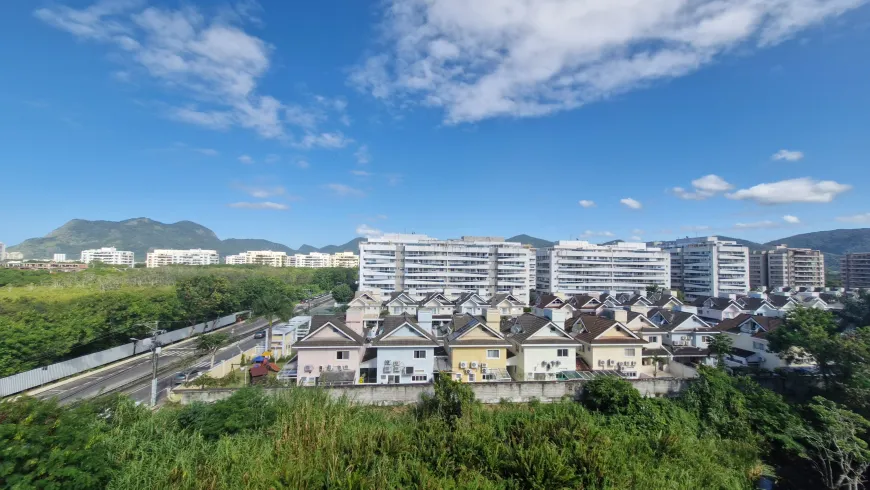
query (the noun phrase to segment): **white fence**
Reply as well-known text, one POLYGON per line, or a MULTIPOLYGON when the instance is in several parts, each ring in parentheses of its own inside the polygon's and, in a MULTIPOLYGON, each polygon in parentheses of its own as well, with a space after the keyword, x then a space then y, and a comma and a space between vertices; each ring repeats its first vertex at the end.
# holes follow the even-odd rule
MULTIPOLYGON (((0 397, 11 395, 54 381, 70 376, 150 350, 152 345, 152 339, 148 338, 109 349, 24 372, 0 379, 0 397)), ((207 332, 233 324, 238 316, 249 312, 243 311, 222 317, 214 321, 198 324, 192 327, 186 327, 157 336, 158 344, 165 345, 179 341, 199 333, 207 332)))

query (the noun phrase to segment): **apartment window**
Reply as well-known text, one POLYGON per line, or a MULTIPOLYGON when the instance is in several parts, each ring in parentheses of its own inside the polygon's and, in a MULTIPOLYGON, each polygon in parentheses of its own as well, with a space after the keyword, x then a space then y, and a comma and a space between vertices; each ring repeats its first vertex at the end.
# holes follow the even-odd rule
POLYGON ((500 357, 500 351, 497 349, 490 349, 486 351, 487 359, 499 359, 500 357))
POLYGON ((348 360, 350 357, 350 351, 343 350, 341 351, 337 351, 336 354, 336 359, 339 360, 348 360))
POLYGON ((568 349, 566 348, 561 348, 557 350, 557 357, 567 357, 569 356, 568 349))
POLYGON ((658 341, 658 337, 656 336, 651 336, 648 338, 648 342, 653 343, 659 342, 658 341))
POLYGON ((398 375, 392 375, 388 376, 388 384, 400 384, 400 376, 398 375))
POLYGON ((634 357, 635 355, 635 349, 633 348, 628 348, 624 350, 624 353, 625 357, 634 357))
POLYGON ((428 376, 426 375, 412 375, 411 381, 416 382, 424 382, 428 380, 428 376))
POLYGON ((468 374, 468 381, 471 382, 475 382, 476 380, 476 374, 474 373, 470 373, 472 374, 468 374))
POLYGON ((425 359, 426 357, 426 351, 424 350, 415 350, 414 353, 414 358, 417 359, 425 359))

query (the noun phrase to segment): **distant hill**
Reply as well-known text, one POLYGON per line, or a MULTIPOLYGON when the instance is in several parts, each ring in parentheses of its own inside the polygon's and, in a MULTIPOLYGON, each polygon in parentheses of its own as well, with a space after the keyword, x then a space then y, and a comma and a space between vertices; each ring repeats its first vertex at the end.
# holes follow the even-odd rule
POLYGON ((543 239, 530 236, 525 234, 514 236, 506 239, 506 241, 511 242, 521 242, 519 243, 530 245, 535 248, 547 248, 553 246, 555 242, 543 239))
POLYGON ((135 218, 122 221, 97 221, 74 219, 43 237, 29 239, 7 250, 23 253, 26 259, 50 259, 54 253, 65 253, 69 259, 78 259, 81 250, 104 247, 115 247, 120 250, 134 251, 136 261, 143 262, 148 251, 158 248, 189 249, 193 248, 214 249, 222 256, 236 254, 251 250, 265 250, 282 251, 288 254, 317 252, 330 253, 341 251, 352 251, 358 253, 358 244, 363 238, 357 238, 343 245, 329 245, 320 249, 304 244, 298 251, 282 244, 262 239, 242 239, 232 238, 221 240, 211 229, 190 221, 167 224, 147 218, 135 218))

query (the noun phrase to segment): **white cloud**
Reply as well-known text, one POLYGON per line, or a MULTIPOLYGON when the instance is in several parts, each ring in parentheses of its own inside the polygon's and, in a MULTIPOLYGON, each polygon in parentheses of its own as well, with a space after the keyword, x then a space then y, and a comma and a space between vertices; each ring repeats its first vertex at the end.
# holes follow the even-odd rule
POLYGON ((714 174, 710 174, 694 180, 691 183, 694 191, 688 191, 681 187, 675 187, 671 189, 672 193, 681 199, 694 200, 703 200, 718 194, 732 189, 733 185, 729 183, 722 178, 714 174))
POLYGON ((207 156, 214 157, 219 156, 220 154, 217 150, 209 148, 199 148, 194 150, 195 151, 202 154, 207 156))
POLYGON ((310 167, 310 163, 308 161, 304 160, 298 160, 295 165, 301 169, 306 169, 310 167))
POLYGON ((864 213, 860 214, 848 216, 836 217, 837 221, 851 223, 870 223, 870 213, 864 213))
POLYGON ((770 183, 759 184, 748 189, 742 189, 730 194, 725 194, 729 199, 740 200, 751 200, 760 204, 803 203, 829 203, 838 195, 851 189, 851 185, 841 184, 834 181, 819 181, 809 178, 799 178, 770 183))
POLYGON ((685 226, 681 226, 681 230, 683 231, 692 232, 698 232, 710 230, 711 227, 706 225, 687 225, 685 226))
POLYGON ((596 206, 596 202, 589 200, 580 200, 578 203, 581 207, 586 208, 591 208, 596 206))
POLYGON ((862 5, 868 0, 596 0, 580 1, 546 0, 502 1, 434 0, 387 0, 384 9, 386 48, 364 60, 350 76, 350 83, 378 98, 422 104, 443 109, 447 123, 460 123, 501 116, 512 117, 537 116, 574 108, 658 81, 687 75, 739 48, 746 50, 758 49, 781 42, 796 33, 862 5))
POLYGON ((801 222, 799 218, 795 216, 791 215, 785 215, 781 218, 787 223, 792 224, 800 224, 801 222))
POLYGON ((329 149, 336 149, 343 148, 354 141, 344 136, 341 132, 325 133, 308 133, 299 141, 293 143, 293 146, 303 149, 322 148, 329 149))
POLYGON ((279 210, 285 210, 289 209, 289 206, 285 204, 265 201, 266 202, 237 202, 229 204, 228 206, 233 208, 248 209, 279 210))
POLYGON ((284 187, 280 186, 259 186, 237 185, 236 187, 246 193, 253 197, 261 199, 285 194, 286 191, 284 187))
POLYGON ((239 161, 244 164, 248 164, 249 165, 254 163, 254 159, 248 155, 242 155, 238 157, 239 161))
POLYGON ((399 185, 402 181, 403 179, 401 175, 395 174, 389 174, 387 175, 386 176, 387 180, 387 184, 390 186, 395 186, 399 185))
POLYGON ((641 236, 635 235, 630 237, 631 240, 637 242, 642 242, 643 240, 641 236))
POLYGON ((350 173, 357 176, 364 177, 368 177, 372 175, 370 172, 362 170, 351 170, 350 173))
POLYGON ((371 162, 371 155, 367 146, 368 145, 361 145, 354 154, 356 159, 359 164, 367 164, 371 162))
POLYGON ((635 228, 637 229, 632 229, 632 233, 636 235, 641 235, 645 234, 644 230, 635 228))
POLYGON ((587 230, 580 236, 584 238, 595 237, 613 237, 615 236, 612 232, 608 231, 597 231, 587 230))
POLYGON ((754 222, 746 223, 736 223, 733 228, 740 229, 749 229, 768 228, 772 228, 778 226, 778 224, 774 222, 769 220, 754 222))
POLYGON ((356 234, 368 238, 372 238, 377 237, 383 235, 383 232, 381 230, 373 228, 365 224, 360 224, 356 229, 356 234))
POLYGON ((638 201, 632 198, 624 198, 620 200, 620 204, 621 203, 627 207, 633 209, 640 209, 644 206, 638 201))
POLYGON ((268 164, 277 163, 281 158, 279 155, 275 154, 269 154, 264 159, 265 163, 270 163, 268 164))
POLYGON ((330 190, 336 195, 342 197, 364 197, 365 193, 361 190, 354 188, 344 184, 335 183, 331 183, 324 186, 330 190))
POLYGON ((344 114, 339 117, 339 122, 345 126, 350 126, 352 123, 351 117, 346 114, 344 114))
POLYGON ((771 158, 776 161, 786 161, 791 162, 798 161, 804 158, 804 153, 800 151, 794 151, 783 149, 775 153, 771 158))
POLYGON ((258 88, 259 82, 269 69, 274 48, 259 37, 245 32, 244 24, 250 22, 257 24, 259 19, 250 13, 258 10, 254 2, 241 2, 230 8, 218 8, 216 16, 210 16, 190 5, 177 9, 153 7, 140 0, 101 0, 88 7, 79 9, 59 5, 37 9, 33 14, 39 19, 78 38, 108 45, 112 50, 112 58, 125 66, 115 77, 127 81, 140 73, 164 86, 175 96, 180 94, 189 100, 168 109, 167 116, 176 120, 218 130, 239 127, 252 129, 265 138, 286 138, 285 124, 310 128, 319 121, 316 110, 283 103, 274 97, 260 94, 258 88))

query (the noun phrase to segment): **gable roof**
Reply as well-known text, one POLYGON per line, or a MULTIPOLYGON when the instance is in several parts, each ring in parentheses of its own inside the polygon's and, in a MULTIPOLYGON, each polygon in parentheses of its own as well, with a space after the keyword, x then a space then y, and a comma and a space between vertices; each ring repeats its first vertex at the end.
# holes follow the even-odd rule
POLYGON ((672 302, 678 305, 683 305, 684 303, 675 296, 668 294, 661 294, 653 298, 652 306, 659 307, 663 307, 672 302))
POLYGON ((564 300, 553 294, 542 294, 538 299, 538 301, 535 306, 542 309, 545 308, 552 308, 556 309, 561 308, 564 304, 564 300))
POLYGON ((473 299, 475 303, 479 305, 483 305, 488 304, 476 293, 468 292, 460 295, 458 299, 453 304, 457 306, 460 306, 469 301, 473 299))
POLYGON ((757 310, 761 308, 766 305, 772 308, 775 308, 769 301, 764 298, 760 298, 745 296, 737 298, 742 305, 743 309, 750 310, 757 310))
POLYGON ((694 306, 699 307, 703 307, 708 300, 713 304, 710 308, 717 310, 724 310, 733 304, 736 308, 741 309, 741 306, 733 300, 729 298, 710 296, 700 296, 691 304, 694 306))
POLYGON ((638 336, 623 324, 611 319, 590 315, 579 315, 577 318, 578 321, 574 329, 575 331, 574 337, 579 341, 591 344, 646 344, 647 342, 638 336), (631 338, 625 339, 598 339, 598 337, 613 327, 617 327, 628 333, 631 338))
POLYGON ((640 304, 647 306, 651 306, 652 302, 644 296, 636 294, 630 298, 625 304, 630 306, 634 306, 640 304))
POLYGON ((491 298, 490 302, 490 306, 495 307, 500 303, 506 300, 512 303, 523 304, 512 295, 508 293, 497 293, 491 298))
POLYGON ((512 321, 505 323, 502 327, 502 333, 506 339, 517 345, 539 345, 544 344, 549 345, 556 344, 575 345, 579 344, 563 329, 547 318, 534 315, 529 313, 525 313, 512 321), (536 338, 531 338, 536 332, 548 327, 556 329, 565 335, 560 337, 536 338))
POLYGON ((390 294, 390 299, 386 301, 385 305, 388 305, 392 303, 397 301, 403 304, 408 305, 416 305, 417 301, 414 300, 408 295, 402 291, 395 291, 390 294))
POLYGON ((403 313, 403 315, 386 316, 382 324, 383 331, 370 342, 373 347, 407 346, 418 346, 435 347, 439 345, 437 341, 433 335, 422 328, 416 323, 413 317, 403 313), (390 337, 393 334, 406 324, 423 336, 416 338, 390 337))
POLYGON ((741 331, 741 327, 748 322, 753 322, 761 329, 751 334, 752 337, 762 339, 766 338, 767 334, 781 326, 784 322, 783 318, 771 317, 767 317, 759 315, 741 314, 734 318, 722 322, 717 326, 721 331, 734 334, 749 333, 741 331))
POLYGON ((318 347, 359 347, 364 345, 365 341, 361 336, 349 328, 339 317, 331 315, 317 315, 312 317, 309 334, 294 345, 295 348, 318 347), (329 326, 333 327, 344 338, 338 339, 316 339, 314 337, 319 331, 329 326))
POLYGON ((569 304, 576 308, 593 307, 597 307, 601 304, 600 300, 596 297, 584 294, 579 295, 575 295, 570 297, 568 301, 569 304))
POLYGON ((794 300, 790 296, 780 295, 773 294, 769 296, 769 302, 777 308, 781 308, 785 306, 789 303, 794 303, 794 300))
POLYGON ((349 303, 351 305, 356 302, 361 303, 366 306, 376 306, 380 305, 380 301, 375 300, 372 296, 367 293, 363 292, 358 292, 356 297, 352 299, 349 303))
POLYGON ((649 317, 651 318, 659 314, 666 322, 666 324, 658 326, 665 331, 672 331, 679 327, 680 325, 693 318, 707 327, 697 328, 693 330, 700 331, 711 330, 710 326, 704 321, 696 315, 690 312, 679 311, 663 309, 657 309, 649 311, 649 317))
POLYGON ((447 305, 453 305, 454 303, 445 297, 442 293, 438 292, 433 292, 428 294, 421 300, 418 303, 419 306, 423 306, 427 303, 433 300, 440 300, 442 304, 447 305))
POLYGON ((451 321, 452 328, 450 333, 445 340, 445 345, 454 346, 464 346, 485 345, 502 346, 507 347, 511 344, 506 341, 500 332, 488 326, 482 317, 464 314, 454 315, 451 321), (496 338, 486 339, 462 339, 466 334, 478 326, 493 334, 496 338))

